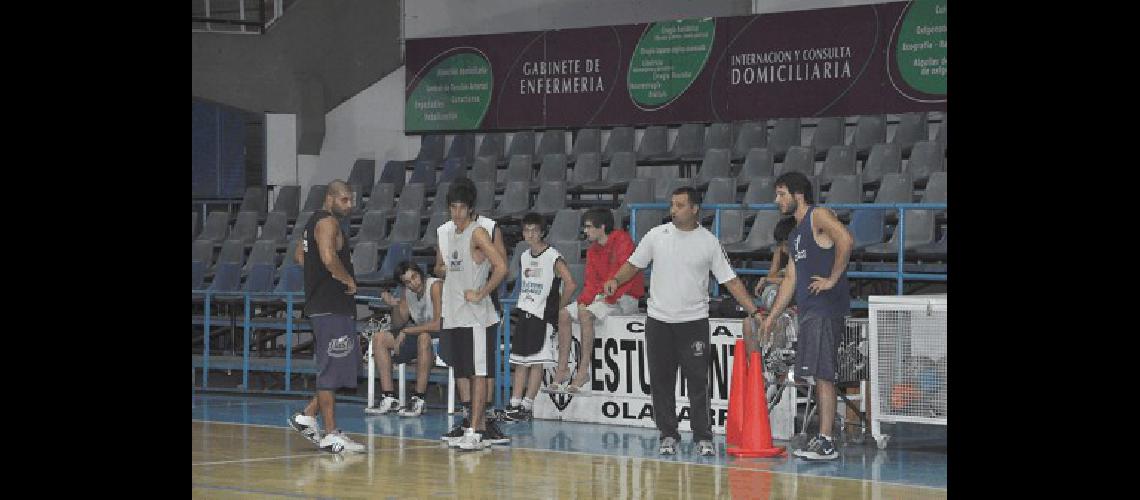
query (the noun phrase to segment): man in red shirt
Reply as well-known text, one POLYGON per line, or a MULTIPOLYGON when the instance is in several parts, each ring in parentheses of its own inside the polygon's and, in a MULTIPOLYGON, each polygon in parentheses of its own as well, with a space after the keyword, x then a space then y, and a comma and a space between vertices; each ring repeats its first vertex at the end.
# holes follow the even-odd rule
POLYGON ((643 273, 639 271, 633 278, 609 296, 603 294, 603 284, 613 277, 634 251, 635 246, 629 234, 625 230, 615 229, 612 211, 597 207, 586 212, 583 217, 583 230, 591 244, 587 251, 584 287, 576 302, 569 303, 559 314, 559 360, 550 390, 575 394, 590 389, 582 386, 591 379, 589 369, 592 365, 594 332, 596 322, 603 322, 608 315, 630 315, 638 311, 638 300, 645 295, 643 273), (567 381, 571 330, 571 322, 579 322, 581 331, 581 350, 573 380, 567 381))

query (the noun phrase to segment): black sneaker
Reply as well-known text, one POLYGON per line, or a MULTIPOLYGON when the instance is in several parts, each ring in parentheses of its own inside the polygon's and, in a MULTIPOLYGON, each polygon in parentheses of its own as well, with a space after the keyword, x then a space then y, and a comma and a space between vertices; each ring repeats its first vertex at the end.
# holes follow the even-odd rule
POLYGON ((486 430, 482 432, 482 439, 483 441, 493 445, 506 445, 510 443, 510 438, 502 433, 495 420, 489 418, 486 422, 486 430))
POLYGON ((816 446, 819 436, 817 435, 811 437, 802 447, 795 449, 792 453, 794 456, 802 458, 806 456, 808 450, 816 446))
POLYGON ((511 421, 517 421, 525 419, 525 410, 519 404, 518 406, 508 405, 504 413, 504 420, 511 421))
POLYGON ((838 457, 838 453, 831 439, 819 435, 814 442, 814 446, 808 447, 800 457, 809 460, 832 460, 838 457))
POLYGON ((443 435, 440 439, 447 442, 450 446, 458 442, 458 440, 464 436, 465 428, 470 427, 470 422, 467 418, 463 418, 461 422, 455 426, 447 433, 443 435))

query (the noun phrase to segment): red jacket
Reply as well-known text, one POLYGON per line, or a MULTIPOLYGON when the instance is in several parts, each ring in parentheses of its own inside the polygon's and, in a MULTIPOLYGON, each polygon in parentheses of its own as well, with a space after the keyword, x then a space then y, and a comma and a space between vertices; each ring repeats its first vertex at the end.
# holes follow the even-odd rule
MULTIPOLYGON (((578 299, 578 303, 589 306, 594 300, 596 295, 602 293, 604 283, 614 277, 633 252, 635 247, 629 234, 622 230, 614 230, 608 235, 606 245, 595 243, 591 244, 587 251, 587 262, 585 272, 585 283, 582 291, 578 299)), ((612 296, 605 297, 608 304, 615 304, 620 296, 627 295, 636 298, 644 297, 644 277, 642 271, 638 271, 633 278, 618 288, 612 296)))

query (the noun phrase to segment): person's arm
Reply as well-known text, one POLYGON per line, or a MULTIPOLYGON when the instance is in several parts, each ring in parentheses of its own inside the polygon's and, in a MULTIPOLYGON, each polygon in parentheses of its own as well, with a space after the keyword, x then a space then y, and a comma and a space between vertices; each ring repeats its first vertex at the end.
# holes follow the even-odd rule
POLYGON ((397 316, 404 321, 398 325, 393 324, 391 328, 392 332, 396 334, 394 344, 397 351, 409 332, 404 328, 412 323, 409 307, 405 301, 401 301, 397 306, 398 312, 397 316))
POLYGON ((603 283, 608 278, 602 275, 603 264, 600 258, 591 258, 591 254, 588 250, 584 275, 584 282, 582 291, 578 298, 578 303, 584 305, 592 304, 596 296, 603 291, 603 283))
POLYGON ((786 254, 785 245, 787 244, 782 244, 777 247, 776 253, 775 251, 768 274, 766 277, 765 281, 769 283, 780 284, 782 279, 778 276, 784 264, 783 261, 786 254))
POLYGON ((795 263, 794 259, 789 259, 786 269, 784 279, 779 288, 773 306, 764 319, 760 334, 765 337, 770 331, 773 320, 780 315, 790 302, 794 293, 796 274, 795 263))
POLYGON ((504 258, 494 246, 490 236, 481 226, 474 230, 472 237, 476 249, 481 250, 492 263, 492 271, 486 283, 478 290, 468 290, 464 292, 465 299, 471 302, 478 302, 492 293, 507 274, 507 266, 504 258))
POLYGON ((741 307, 750 315, 754 314, 757 309, 743 284, 732 268, 722 244, 712 236, 707 244, 708 250, 712 255, 709 270, 714 276, 719 284, 724 285, 741 307))
MULTIPOLYGON (((621 238, 617 238, 613 243, 615 245, 614 252, 618 260, 626 262, 633 253, 635 249, 631 238, 627 236, 621 238)), ((626 282, 617 288, 617 290, 606 298, 607 303, 616 304, 617 300, 623 295, 627 295, 634 286, 632 281, 633 275, 626 282)))
POLYGON ((562 281, 562 288, 559 303, 559 310, 565 308, 570 302, 570 298, 577 288, 577 284, 572 275, 564 259, 560 257, 555 261, 555 270, 562 281))
POLYGON ((495 247, 506 262, 507 257, 508 258, 503 239, 502 232, 498 224, 496 224, 494 228, 494 232, 492 240, 495 247))
POLYGON ((758 310, 754 304, 744 285, 739 277, 735 277, 723 284, 734 298, 749 315, 753 314, 758 310))
POLYGON ((304 264, 304 247, 306 243, 306 239, 302 238, 297 243, 295 247, 294 258, 297 263, 303 266, 304 264))
POLYGON ((336 237, 339 233, 339 227, 333 217, 327 217, 317 222, 315 229, 315 239, 317 243, 319 256, 321 260, 329 271, 332 277, 346 286, 345 294, 354 295, 356 291, 356 284, 353 277, 349 274, 338 258, 336 246, 336 237))
POLYGON ((437 244, 436 251, 436 258, 435 262, 434 271, 436 276, 441 278, 445 277, 446 269, 440 248, 437 244))
MULTIPOLYGON (((381 298, 389 307, 396 307, 401 305, 402 301, 394 296, 386 290, 381 294, 381 298)), ((405 313, 408 311, 404 311, 405 313)))
POLYGON ((606 282, 604 285, 604 292, 606 295, 610 295, 614 294, 619 286, 627 282, 638 272, 642 270, 642 269, 635 266, 628 261, 626 261, 621 267, 614 277, 606 282))
MULTIPOLYGON (((442 305, 442 289, 443 283, 437 280, 427 292, 431 294, 433 310, 433 316, 432 320, 421 325, 419 324, 404 329, 402 333, 411 334, 423 334, 436 332, 441 329, 442 305)), ((406 300, 403 307, 406 307, 406 300)))
POLYGON ((622 265, 614 277, 604 283, 603 288, 604 293, 608 296, 614 294, 620 286, 629 281, 636 273, 649 266, 649 264, 653 259, 653 254, 654 242, 658 233, 654 229, 649 231, 638 244, 633 252, 627 260, 622 265))
POLYGON ((834 242, 835 252, 835 258, 829 277, 812 276, 808 289, 810 293, 815 294, 828 290, 834 287, 843 273, 847 266, 853 242, 853 238, 847 229, 836 217, 832 211, 815 211, 814 224, 819 228, 834 242))

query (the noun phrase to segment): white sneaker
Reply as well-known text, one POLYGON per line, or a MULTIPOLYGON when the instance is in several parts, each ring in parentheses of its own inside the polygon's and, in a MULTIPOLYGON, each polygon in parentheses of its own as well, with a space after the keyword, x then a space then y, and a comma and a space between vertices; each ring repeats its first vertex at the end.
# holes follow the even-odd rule
POLYGON ((338 429, 328 434, 320 441, 319 446, 321 450, 336 453, 340 453, 344 451, 353 452, 363 452, 365 449, 364 445, 354 442, 345 435, 338 429))
POLYGON ((476 450, 481 450, 486 447, 487 444, 482 441, 482 436, 472 428, 465 429, 465 436, 459 441, 458 446, 461 450, 471 451, 476 450))
POLYGON ((702 456, 716 456, 716 450, 714 444, 709 440, 704 440, 697 443, 698 450, 698 454, 702 456))
POLYGON ((303 435, 307 439, 317 445, 321 439, 318 423, 315 417, 307 416, 299 412, 292 415, 288 421, 289 425, 295 430, 303 435))
POLYGON ((409 404, 403 408, 399 410, 398 415, 404 417, 413 417, 418 416, 424 413, 426 406, 426 401, 417 396, 412 396, 409 404))
POLYGON ((390 396, 384 396, 376 407, 367 407, 363 410, 366 414, 381 415, 398 410, 399 408, 399 402, 397 398, 390 396))

